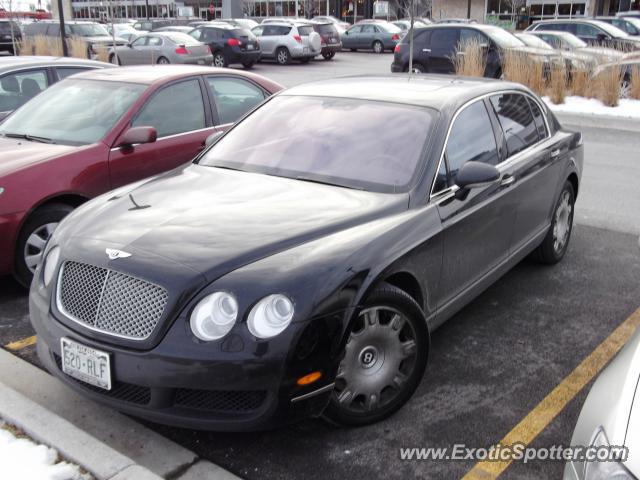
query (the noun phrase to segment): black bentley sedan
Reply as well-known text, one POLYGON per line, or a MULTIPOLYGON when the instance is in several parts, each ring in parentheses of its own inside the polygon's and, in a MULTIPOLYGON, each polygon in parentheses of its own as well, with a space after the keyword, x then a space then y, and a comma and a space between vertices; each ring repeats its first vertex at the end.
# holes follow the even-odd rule
POLYGON ((405 76, 336 79, 294 87, 267 100, 217 140, 191 164, 98 197, 69 214, 50 239, 30 291, 30 316, 38 336, 38 353, 44 365, 62 381, 91 398, 133 415, 162 423, 210 430, 252 430, 321 414, 340 424, 361 425, 384 419, 407 402, 422 379, 427 363, 431 332, 529 253, 548 265, 561 261, 568 247, 583 161, 582 134, 564 130, 542 101, 523 86, 506 82, 427 75, 409 79, 405 76))

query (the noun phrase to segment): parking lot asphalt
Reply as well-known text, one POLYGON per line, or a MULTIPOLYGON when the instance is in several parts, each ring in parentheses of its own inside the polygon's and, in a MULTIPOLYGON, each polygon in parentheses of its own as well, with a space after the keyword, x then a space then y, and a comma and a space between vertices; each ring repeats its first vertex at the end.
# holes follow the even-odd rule
MULTIPOLYGON (((638 134, 603 129, 585 129, 585 172, 576 210, 576 225, 567 257, 556 267, 543 267, 527 259, 434 333, 430 362, 422 384, 411 401, 394 417, 373 426, 349 430, 330 426, 319 420, 310 420, 278 430, 247 434, 198 432, 152 425, 153 429, 240 476, 250 479, 333 478, 461 478, 473 465, 473 461, 400 461, 400 447, 449 447, 459 443, 471 447, 489 447, 501 439, 627 317, 640 306, 640 251, 638 243, 640 201, 633 183, 640 173, 640 165, 634 161, 638 134)), ((355 73, 387 73, 392 56, 363 53, 338 55, 334 61, 284 67, 264 63, 254 69, 288 86, 317 78, 355 73)), ((0 279, 0 346, 33 336, 28 319, 26 293, 9 278, 0 279)), ((535 446, 568 445, 588 387, 578 394, 531 445, 535 446)), ((500 478, 560 478, 564 465, 558 462, 512 463, 500 478)), ((17 349, 14 353, 38 365, 33 345, 17 349)))

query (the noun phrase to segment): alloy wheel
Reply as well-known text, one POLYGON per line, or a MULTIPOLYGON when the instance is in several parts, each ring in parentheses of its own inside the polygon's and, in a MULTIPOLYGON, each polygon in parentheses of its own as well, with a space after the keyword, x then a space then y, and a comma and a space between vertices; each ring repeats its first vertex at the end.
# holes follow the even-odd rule
POLYGON ((288 52, 284 49, 282 49, 278 51, 277 56, 277 60, 279 64, 287 64, 289 60, 289 56, 288 52))
POLYGON ((341 408, 356 414, 374 413, 392 402, 403 390, 417 364, 416 332, 412 325, 400 311, 388 306, 378 306, 364 309, 358 318, 346 345, 344 358, 340 365, 336 379, 336 388, 333 394, 341 408))
POLYGON ((373 49, 375 53, 382 53, 384 49, 384 48, 381 42, 377 41, 373 43, 373 49))
POLYGON ((571 224, 573 211, 573 207, 571 203, 571 197, 570 192, 565 190, 562 194, 561 198, 556 209, 553 230, 554 250, 557 252, 561 252, 564 248, 567 242, 571 228, 571 224))
POLYGON ((58 225, 58 222, 53 222, 42 225, 34 230, 27 238, 24 249, 24 260, 26 265, 31 273, 34 273, 37 266, 41 259, 46 243, 51 236, 58 225))
POLYGON ((214 66, 219 67, 224 67, 225 65, 225 60, 223 55, 219 53, 217 53, 214 57, 214 66))

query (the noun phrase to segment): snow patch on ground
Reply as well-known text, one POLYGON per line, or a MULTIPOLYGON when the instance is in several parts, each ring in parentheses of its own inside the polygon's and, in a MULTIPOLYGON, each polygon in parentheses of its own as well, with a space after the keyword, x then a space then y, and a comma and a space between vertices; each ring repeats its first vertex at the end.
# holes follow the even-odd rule
MULTIPOLYGON (((41 480, 86 480, 92 478, 88 475, 83 475, 77 466, 64 462, 55 463, 59 460, 57 451, 44 445, 39 445, 26 438, 17 438, 8 430, 0 428, 0 475, 0 479, 41 480)), ((0 427, 4 424, 0 420, 0 427)))
POLYGON ((640 100, 630 99, 621 99, 618 107, 609 107, 602 104, 602 102, 596 99, 588 99, 576 96, 570 96, 565 99, 565 104, 553 104, 548 97, 543 97, 543 99, 551 109, 555 112, 590 115, 599 115, 612 116, 622 118, 629 118, 640 119, 640 100))

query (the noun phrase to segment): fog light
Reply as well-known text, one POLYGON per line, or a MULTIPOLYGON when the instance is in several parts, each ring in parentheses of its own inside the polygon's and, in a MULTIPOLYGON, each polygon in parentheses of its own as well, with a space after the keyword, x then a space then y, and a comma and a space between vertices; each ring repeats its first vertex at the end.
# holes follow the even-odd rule
POLYGON ((296 383, 301 386, 309 385, 310 384, 315 382, 321 378, 323 374, 319 371, 315 371, 302 377, 298 379, 296 383))

